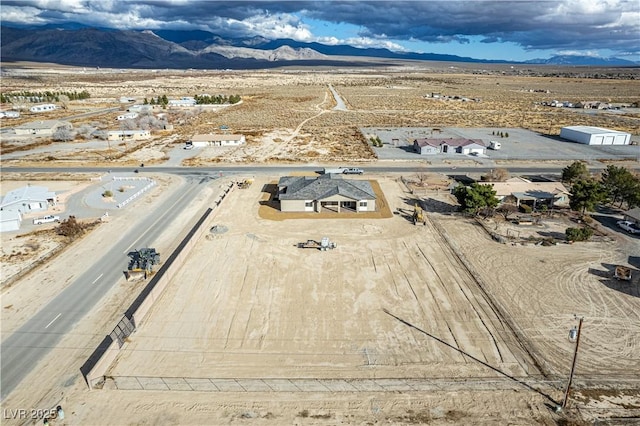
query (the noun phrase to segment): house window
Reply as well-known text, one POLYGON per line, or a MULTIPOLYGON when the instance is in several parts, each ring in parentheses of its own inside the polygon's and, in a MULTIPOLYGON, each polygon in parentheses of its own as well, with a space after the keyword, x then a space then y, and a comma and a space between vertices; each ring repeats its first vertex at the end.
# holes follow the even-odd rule
POLYGON ((308 208, 314 207, 313 206, 313 201, 306 201, 305 203, 305 207, 308 208))
POLYGON ((360 207, 367 207, 368 203, 367 205, 367 201, 360 201, 359 204, 360 207))

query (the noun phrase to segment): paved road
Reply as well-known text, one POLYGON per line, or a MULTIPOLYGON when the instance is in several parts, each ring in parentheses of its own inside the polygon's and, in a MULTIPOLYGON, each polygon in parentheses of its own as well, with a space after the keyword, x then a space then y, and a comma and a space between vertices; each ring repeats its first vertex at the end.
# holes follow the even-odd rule
POLYGON ((46 354, 92 309, 122 277, 122 272, 128 260, 127 253, 133 249, 153 245, 153 243, 173 219, 176 211, 180 211, 188 206, 209 179, 205 178, 188 178, 186 183, 169 195, 162 205, 152 211, 145 211, 145 216, 138 224, 124 232, 122 238, 84 273, 10 336, 3 339, 0 349, 2 355, 0 371, 2 401, 8 395, 46 354))
MULTIPOLYGON (((91 167, 51 168, 43 167, 36 168, 28 167, 3 167, 3 171, 7 172, 26 173, 40 172, 45 173, 84 173, 132 172, 137 169, 142 177, 148 172, 172 174, 186 176, 218 176, 228 174, 242 174, 279 175, 296 172, 309 172, 321 170, 325 165, 289 166, 235 166, 197 167, 184 167, 146 166, 144 168, 128 167, 99 168, 91 167)), ((488 165, 466 166, 462 167, 453 165, 425 165, 420 162, 415 165, 392 166, 384 165, 367 166, 357 165, 365 171, 365 175, 369 173, 412 173, 423 172, 444 173, 450 175, 472 173, 485 173, 497 167, 488 165)), ((548 166, 542 167, 516 167, 502 166, 512 174, 560 174, 563 166, 548 166)), ((605 169, 607 165, 590 165, 589 167, 592 171, 605 169)), ((640 163, 630 166, 630 169, 640 171, 640 163)))

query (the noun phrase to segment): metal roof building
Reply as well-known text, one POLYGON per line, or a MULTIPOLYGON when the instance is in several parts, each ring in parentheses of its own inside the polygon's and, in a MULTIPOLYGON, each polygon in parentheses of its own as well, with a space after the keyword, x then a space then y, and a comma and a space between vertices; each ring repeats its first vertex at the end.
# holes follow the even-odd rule
POLYGON ((629 145, 631 140, 631 135, 628 133, 596 127, 586 126, 568 126, 561 129, 560 137, 567 140, 588 145, 629 145))

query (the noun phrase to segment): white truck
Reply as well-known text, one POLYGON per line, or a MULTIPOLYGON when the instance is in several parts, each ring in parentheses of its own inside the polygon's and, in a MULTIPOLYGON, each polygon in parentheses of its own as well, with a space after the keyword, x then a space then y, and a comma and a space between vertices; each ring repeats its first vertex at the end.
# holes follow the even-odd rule
POLYGON ((34 225, 38 225, 47 223, 60 222, 60 216, 48 215, 46 216, 45 216, 33 219, 33 223, 34 225))
POLYGON ((499 150, 501 147, 501 143, 497 141, 490 141, 489 148, 490 149, 495 150, 499 150))
POLYGON ((363 169, 357 168, 337 167, 339 168, 324 168, 323 170, 323 174, 358 174, 360 175, 364 173, 363 169))

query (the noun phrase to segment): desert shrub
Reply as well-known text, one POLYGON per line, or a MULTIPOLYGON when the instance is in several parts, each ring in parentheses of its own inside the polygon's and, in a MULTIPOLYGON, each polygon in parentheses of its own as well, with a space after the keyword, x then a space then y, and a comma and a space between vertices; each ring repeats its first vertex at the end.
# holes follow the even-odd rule
POLYGON ((590 228, 567 228, 565 232, 567 241, 586 241, 591 238, 593 234, 593 230, 590 228))
POLYGON ((82 233, 84 229, 84 225, 80 223, 76 220, 75 216, 69 216, 69 218, 64 220, 60 223, 56 229, 58 235, 61 235, 66 237, 73 238, 77 236, 82 233))
POLYGON ((103 197, 108 198, 112 197, 113 195, 112 191, 108 190, 107 190, 102 193, 102 195, 103 197))
POLYGON ((125 190, 125 188, 123 187, 119 187, 118 190, 118 192, 123 193, 125 190))

